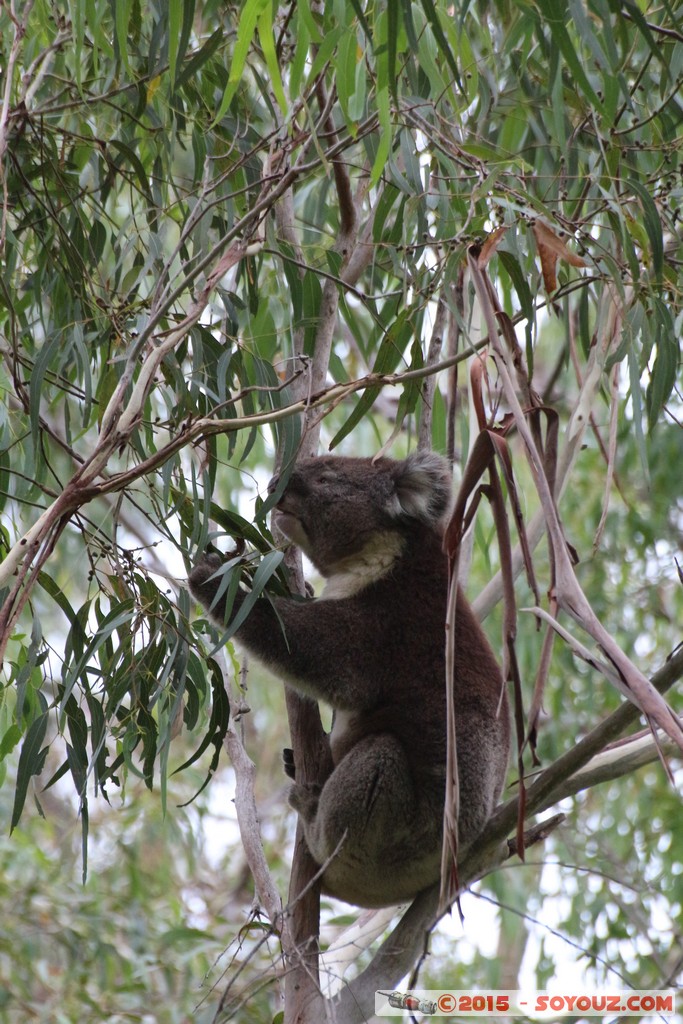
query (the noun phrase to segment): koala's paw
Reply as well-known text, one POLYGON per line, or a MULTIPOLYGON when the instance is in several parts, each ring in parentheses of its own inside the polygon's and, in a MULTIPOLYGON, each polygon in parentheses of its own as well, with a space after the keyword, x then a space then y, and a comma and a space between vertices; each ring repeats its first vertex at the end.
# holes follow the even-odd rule
POLYGON ((220 568, 223 563, 223 559, 221 555, 215 552, 208 552, 203 554, 190 573, 188 579, 190 590, 196 595, 203 587, 208 579, 220 568))
POLYGON ((296 784, 290 788, 288 799, 290 804, 299 814, 305 823, 311 822, 315 817, 317 813, 321 789, 320 785, 310 784, 296 784))
POLYGON ((295 779, 296 775, 295 770, 294 754, 292 748, 283 748, 283 766, 285 774, 291 779, 295 779))

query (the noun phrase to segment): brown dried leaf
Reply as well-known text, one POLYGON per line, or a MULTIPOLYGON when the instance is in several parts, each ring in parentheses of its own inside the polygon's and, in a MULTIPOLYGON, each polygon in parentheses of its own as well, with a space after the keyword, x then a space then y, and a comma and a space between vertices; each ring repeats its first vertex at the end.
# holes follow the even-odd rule
POLYGON ((483 383, 486 377, 486 372, 485 351, 473 359, 470 368, 470 391, 473 407, 475 412, 479 430, 482 431, 487 428, 483 394, 484 388, 483 383))
POLYGON ((482 246, 477 258, 477 262, 480 269, 484 269, 497 249, 502 239, 508 230, 508 226, 501 226, 487 236, 482 246))
POLYGON ((541 263, 544 284, 548 293, 554 292, 557 288, 556 264, 559 258, 576 267, 583 267, 587 265, 585 261, 569 249, 563 240, 541 221, 535 221, 532 227, 541 263))

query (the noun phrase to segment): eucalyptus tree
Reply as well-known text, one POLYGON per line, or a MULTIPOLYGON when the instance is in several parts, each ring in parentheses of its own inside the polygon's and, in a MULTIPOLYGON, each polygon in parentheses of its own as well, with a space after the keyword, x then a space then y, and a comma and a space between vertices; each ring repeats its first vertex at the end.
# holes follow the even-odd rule
MULTIPOLYGON (((579 865, 564 926, 602 972, 626 960, 625 986, 666 987, 677 975, 680 838, 668 817, 681 809, 666 777, 681 746, 681 724, 646 676, 665 690, 681 675, 680 634, 681 425, 683 24, 677 5, 542 0, 238 3, 5 0, 0 4, 3 73, 0 124, 1 201, 0 642, 6 672, 0 714, 0 757, 15 781, 10 827, 19 823, 28 797, 70 776, 77 797, 86 857, 92 807, 127 778, 140 775, 166 808, 170 772, 204 763, 208 781, 228 754, 235 768, 241 837, 269 935, 283 943, 287 1020, 360 1020, 371 1015, 374 989, 393 987, 418 959, 439 895, 426 894, 328 1004, 319 991, 317 870, 297 841, 289 895, 279 892, 264 855, 253 794, 250 754, 239 732, 246 702, 216 636, 192 607, 183 578, 209 540, 233 552, 233 582, 248 576, 253 597, 298 581, 268 532, 266 481, 274 463, 287 467, 297 453, 436 447, 453 458, 461 488, 448 543, 454 566, 468 569, 477 611, 490 622, 516 697, 520 776, 543 760, 543 770, 513 795, 457 878, 462 887, 501 862, 501 842, 533 812, 586 789, 570 808, 575 827, 553 834, 544 851, 579 865), (605 748, 639 717, 658 739, 605 748), (173 747, 182 729, 194 742, 180 758, 173 747), (656 934, 650 916, 656 904, 669 923, 656 934), (613 813, 616 792, 638 819, 613 813), (659 755, 664 768, 632 774, 659 755), (634 891, 646 908, 632 914, 634 891)), ((286 695, 295 754, 312 778, 326 768, 325 741, 317 709, 286 695)), ((227 1019, 259 987, 262 963, 243 970, 230 979, 214 1019, 227 1019)), ((539 873, 520 866, 522 905, 545 907, 539 873)), ((503 871, 487 877, 486 889, 505 901, 503 871)), ((437 959, 443 974, 472 985, 466 971, 437 959)), ((538 954, 536 978, 552 973, 548 958, 538 954)), ((515 957, 505 959, 506 983, 517 978, 515 957)))

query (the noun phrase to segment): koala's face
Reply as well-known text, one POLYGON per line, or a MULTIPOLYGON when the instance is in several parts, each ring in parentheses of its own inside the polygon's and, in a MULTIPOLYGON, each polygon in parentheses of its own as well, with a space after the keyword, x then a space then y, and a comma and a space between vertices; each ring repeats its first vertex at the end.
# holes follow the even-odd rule
MULTIPOLYGON (((304 460, 298 463, 273 514, 275 525, 303 551, 324 576, 330 575, 342 560, 350 558, 387 533, 403 533, 418 521, 436 529, 449 506, 451 493, 450 470, 445 460, 430 453, 418 453, 401 462, 383 458, 377 460, 329 456, 304 460)), ((271 481, 270 491, 277 485, 277 478, 271 481)))

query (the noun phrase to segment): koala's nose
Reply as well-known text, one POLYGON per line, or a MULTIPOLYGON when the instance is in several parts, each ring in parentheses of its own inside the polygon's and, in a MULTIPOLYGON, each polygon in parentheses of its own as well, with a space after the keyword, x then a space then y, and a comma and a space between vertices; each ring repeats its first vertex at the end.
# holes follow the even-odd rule
POLYGON ((280 478, 279 474, 275 474, 268 483, 267 488, 268 494, 272 494, 276 489, 280 478))

